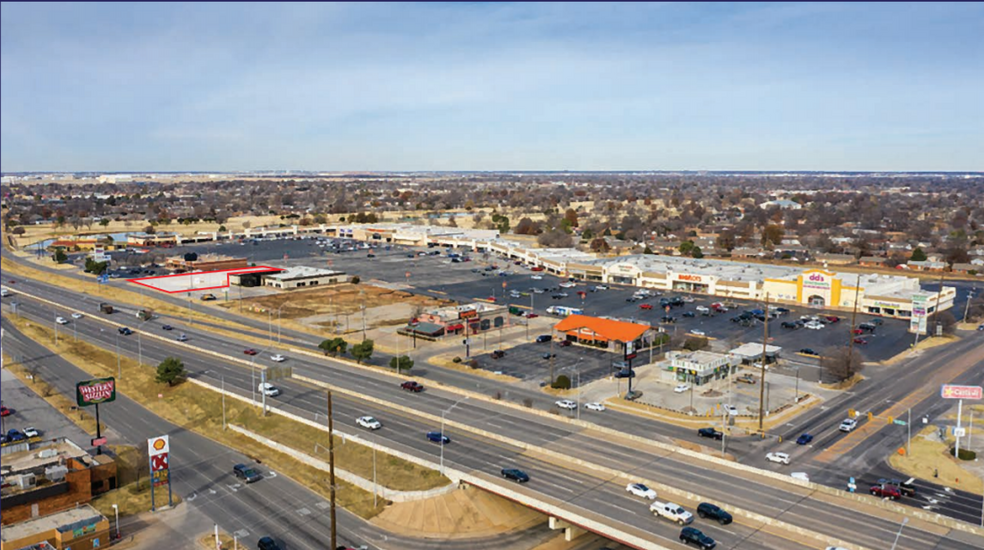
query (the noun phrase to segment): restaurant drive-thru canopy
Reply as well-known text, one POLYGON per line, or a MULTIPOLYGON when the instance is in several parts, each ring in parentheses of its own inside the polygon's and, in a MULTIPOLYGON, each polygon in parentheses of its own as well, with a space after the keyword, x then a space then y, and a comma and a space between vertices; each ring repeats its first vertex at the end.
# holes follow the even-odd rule
POLYGON ((580 340, 590 340, 598 342, 614 341, 623 343, 634 342, 640 339, 649 332, 654 330, 652 326, 589 316, 574 314, 565 318, 554 326, 555 330, 566 333, 570 336, 575 336, 580 340))

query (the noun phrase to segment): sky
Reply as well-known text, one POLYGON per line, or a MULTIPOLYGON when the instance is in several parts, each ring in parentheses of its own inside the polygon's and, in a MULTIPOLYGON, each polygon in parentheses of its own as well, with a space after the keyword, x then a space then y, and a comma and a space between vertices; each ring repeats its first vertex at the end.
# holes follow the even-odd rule
POLYGON ((819 3, 665 4, 562 3, 304 4, 72 4, 0 3, 0 169, 4 171, 232 171, 245 170, 384 171, 475 170, 695 170, 984 171, 984 3, 844 4, 819 3))

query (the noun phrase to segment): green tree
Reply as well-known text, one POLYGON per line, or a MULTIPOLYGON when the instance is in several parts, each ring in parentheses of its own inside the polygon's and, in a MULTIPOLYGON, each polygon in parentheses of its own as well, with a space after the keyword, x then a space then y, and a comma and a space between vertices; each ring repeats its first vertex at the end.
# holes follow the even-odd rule
POLYGON ((406 355, 402 355, 398 357, 392 357, 390 361, 390 367, 396 370, 398 374, 404 371, 408 371, 413 368, 414 362, 411 358, 406 355))
POLYGON ((701 248, 698 246, 694 246, 692 250, 691 251, 691 256, 698 259, 703 258, 703 254, 701 248))
POLYGON ((680 253, 684 255, 690 255, 695 247, 694 241, 688 240, 681 243, 679 247, 680 253))
POLYGON ((334 355, 345 354, 348 345, 347 341, 340 337, 337 337, 332 339, 325 339, 317 346, 324 351, 325 355, 331 354, 334 355))
POLYGON ((85 271, 97 275, 101 275, 107 270, 108 266, 108 262, 97 262, 90 257, 86 258, 85 265, 85 271))
POLYGON ((63 249, 59 248, 54 252, 54 261, 60 264, 66 262, 68 258, 63 249))
POLYGON ((100 223, 101 226, 106 227, 109 225, 110 221, 108 218, 102 218, 99 223, 100 223))
POLYGON ((182 361, 175 357, 168 357, 158 365, 156 379, 157 383, 166 383, 170 386, 173 386, 185 378, 186 375, 184 366, 182 361))
POLYGON ((217 231, 222 233, 227 232, 227 229, 225 225, 220 225, 220 226, 217 231))
POLYGON ((780 226, 775 224, 771 224, 762 229, 761 245, 767 247, 772 247, 776 245, 780 245, 785 234, 784 229, 780 226))
POLYGON ((360 365, 363 361, 368 361, 371 357, 373 352, 374 344, 373 340, 368 339, 352 346, 351 353, 360 365))
POLYGON ((650 255, 655 254, 655 253, 647 244, 644 249, 643 254, 646 254, 650 255))
POLYGON ((552 384, 551 387, 555 389, 571 389, 571 382, 570 378, 566 375, 562 375, 557 376, 557 377, 552 384))
POLYGON ((910 258, 910 261, 926 261, 927 257, 926 253, 918 246, 913 252, 910 258))

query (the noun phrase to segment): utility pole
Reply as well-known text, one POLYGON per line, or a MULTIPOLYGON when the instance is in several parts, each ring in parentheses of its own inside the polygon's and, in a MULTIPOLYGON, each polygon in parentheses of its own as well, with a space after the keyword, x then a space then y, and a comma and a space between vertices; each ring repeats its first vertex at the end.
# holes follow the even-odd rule
POLYGON ((330 494, 330 521, 331 525, 330 536, 330 548, 337 548, 336 509, 336 488, 333 431, 332 398, 332 393, 329 389, 327 392, 328 430, 329 446, 329 472, 330 494))
MULTIPOLYGON (((855 289, 855 295, 851 321, 849 335, 848 358, 847 356, 848 366, 847 372, 853 375, 854 343, 855 336, 854 332, 856 325, 856 319, 860 286, 860 273, 857 274, 855 289)), ((822 371, 821 373, 821 380, 822 378, 822 371)))
POLYGON ((769 300, 768 292, 765 295, 765 314, 763 344, 760 371, 760 387, 758 428, 760 433, 760 437, 764 437, 763 428, 764 430, 764 397, 766 373, 767 344, 768 340, 769 300))
POLYGON ((554 381, 554 352, 553 354, 554 347, 553 328, 551 328, 550 352, 549 365, 549 384, 552 388, 554 381))
POLYGON ((967 317, 969 310, 969 306, 971 301, 974 296, 973 291, 968 292, 967 300, 965 306, 965 310, 964 314, 962 318, 962 322, 967 323, 967 317))

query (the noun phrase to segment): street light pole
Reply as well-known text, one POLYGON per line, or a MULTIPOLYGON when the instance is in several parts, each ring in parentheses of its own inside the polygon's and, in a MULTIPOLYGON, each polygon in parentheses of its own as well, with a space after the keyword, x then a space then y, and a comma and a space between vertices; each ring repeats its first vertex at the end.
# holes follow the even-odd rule
POLYGON ((116 538, 119 539, 121 538, 120 534, 119 513, 118 504, 111 504, 114 511, 115 516, 116 528, 116 538))
POLYGON ((470 398, 466 396, 452 404, 448 409, 442 411, 441 418, 441 433, 440 431, 441 439, 440 464, 440 472, 443 476, 445 472, 444 465, 444 448, 445 446, 444 441, 445 419, 445 415, 461 402, 470 398))
POLYGON ((119 331, 116 334, 116 348, 118 368, 118 373, 117 380, 121 380, 122 377, 121 372, 121 360, 119 344, 119 331))
POLYGON ((891 550, 895 550, 902 531, 904 527, 907 523, 908 521, 908 517, 904 518, 901 525, 894 542, 893 543, 891 550))

